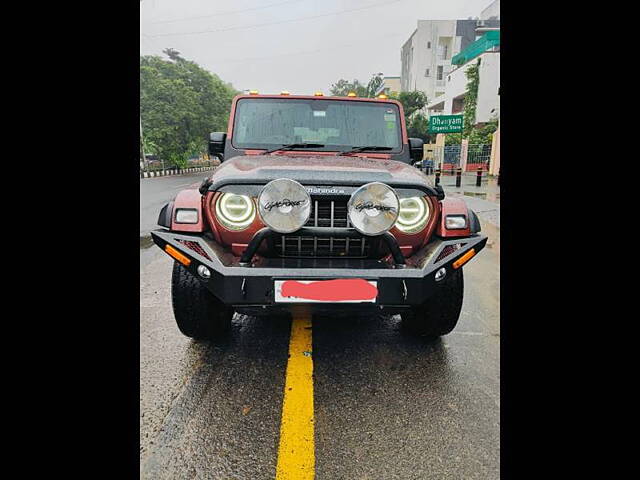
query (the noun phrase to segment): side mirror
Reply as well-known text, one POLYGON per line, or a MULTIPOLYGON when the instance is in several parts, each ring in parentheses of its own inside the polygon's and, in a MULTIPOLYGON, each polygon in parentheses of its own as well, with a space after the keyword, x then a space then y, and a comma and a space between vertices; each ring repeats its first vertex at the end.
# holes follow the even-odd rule
POLYGON ((424 153, 424 140, 417 138, 409 138, 408 141, 409 141, 410 157, 413 161, 418 161, 423 159, 424 153))
POLYGON ((225 143, 227 134, 224 132, 211 132, 210 135, 209 146, 208 151, 210 155, 213 155, 223 158, 225 143))

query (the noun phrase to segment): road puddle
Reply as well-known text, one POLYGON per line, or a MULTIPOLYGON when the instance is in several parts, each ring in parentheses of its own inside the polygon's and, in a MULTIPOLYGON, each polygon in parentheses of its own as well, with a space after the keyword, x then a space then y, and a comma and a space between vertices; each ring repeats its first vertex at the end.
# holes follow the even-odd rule
POLYGON ((150 235, 148 236, 141 236, 140 239, 140 250, 147 249, 153 246, 154 244, 152 237, 150 235))
POLYGON ((462 191, 463 195, 478 198, 485 200, 491 201, 495 203, 500 203, 500 192, 480 192, 462 191))

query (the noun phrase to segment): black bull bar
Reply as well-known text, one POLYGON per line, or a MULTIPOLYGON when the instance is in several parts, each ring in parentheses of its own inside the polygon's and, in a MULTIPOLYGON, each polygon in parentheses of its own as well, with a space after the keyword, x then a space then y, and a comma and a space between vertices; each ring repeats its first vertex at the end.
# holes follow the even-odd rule
MULTIPOLYGON (((290 308, 292 304, 280 304, 275 301, 274 280, 320 280, 358 278, 377 281, 378 296, 373 304, 355 304, 359 308, 373 307, 384 310, 397 310, 422 303, 438 291, 440 284, 435 278, 435 273, 443 268, 448 276, 453 271, 455 262, 463 257, 471 258, 486 246, 487 236, 478 234, 467 237, 444 239, 437 237, 405 260, 392 234, 382 236, 389 247, 394 260, 393 264, 374 259, 308 258, 260 258, 252 263, 252 258, 263 240, 273 232, 266 228, 257 232, 241 257, 235 256, 205 234, 176 233, 161 228, 150 233, 157 246, 165 251, 168 245, 189 259, 189 264, 184 267, 203 283, 209 291, 224 303, 237 307, 256 307, 264 309, 269 307, 290 308), (209 278, 203 278, 197 271, 199 265, 205 265, 210 273, 209 278)), ((350 308, 355 305, 340 303, 339 308, 350 308)))

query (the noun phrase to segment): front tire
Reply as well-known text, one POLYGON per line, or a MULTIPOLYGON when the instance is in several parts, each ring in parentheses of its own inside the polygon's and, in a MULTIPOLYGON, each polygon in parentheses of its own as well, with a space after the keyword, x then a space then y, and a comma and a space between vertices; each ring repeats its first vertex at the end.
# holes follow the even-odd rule
POLYGON ((458 321, 462 306, 464 287, 462 268, 452 272, 444 279, 438 289, 430 299, 421 305, 414 307, 401 315, 403 326, 413 333, 431 338, 435 338, 450 333, 455 327, 458 321))
POLYGON ((221 302, 196 278, 183 266, 174 261, 171 286, 173 311, 179 330, 186 336, 198 340, 214 340, 224 335, 230 328, 233 311, 230 307, 221 302))

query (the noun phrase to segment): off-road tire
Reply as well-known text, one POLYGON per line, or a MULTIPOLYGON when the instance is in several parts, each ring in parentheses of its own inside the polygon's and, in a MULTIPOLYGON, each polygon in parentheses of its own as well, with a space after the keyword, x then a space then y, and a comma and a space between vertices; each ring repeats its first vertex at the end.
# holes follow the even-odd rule
POLYGON ((462 268, 448 274, 431 298, 423 304, 412 308, 401 315, 403 326, 413 333, 423 336, 434 338, 450 333, 455 327, 458 321, 463 301, 464 286, 462 268))
POLYGON ((214 340, 221 337, 229 330, 234 310, 221 302, 203 286, 203 284, 178 262, 174 262, 171 285, 173 312, 179 329, 184 335, 197 340, 214 340))

